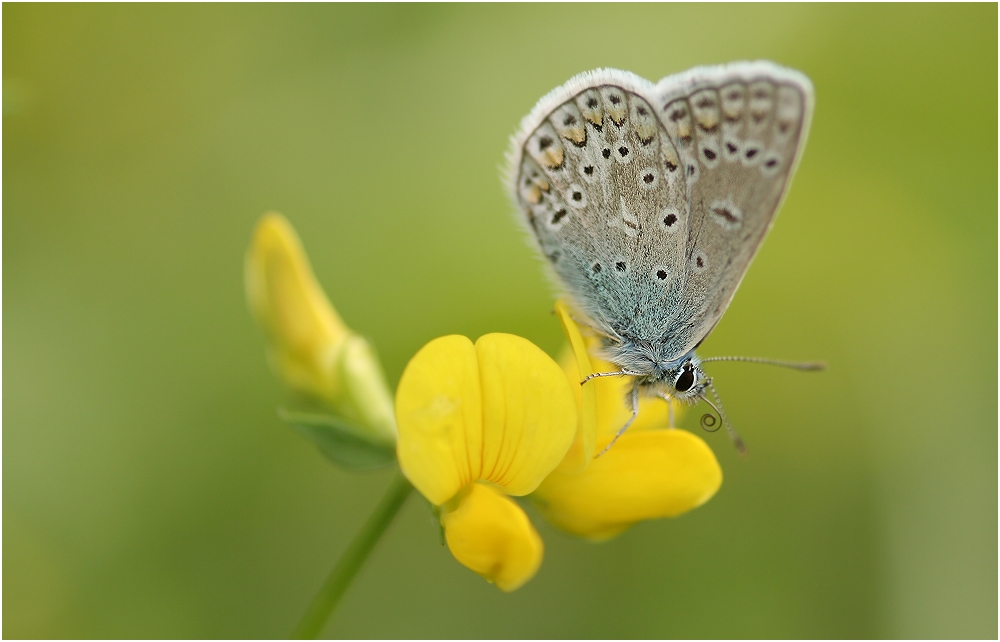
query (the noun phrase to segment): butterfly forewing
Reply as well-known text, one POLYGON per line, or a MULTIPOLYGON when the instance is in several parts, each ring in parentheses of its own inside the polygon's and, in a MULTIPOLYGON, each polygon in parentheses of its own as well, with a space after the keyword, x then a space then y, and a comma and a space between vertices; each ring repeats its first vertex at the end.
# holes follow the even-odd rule
POLYGON ((577 78, 544 99, 529 118, 515 150, 516 198, 548 262, 580 308, 604 333, 614 336, 657 336, 679 305, 684 287, 685 250, 688 237, 688 194, 679 155, 654 110, 651 85, 624 72, 599 72, 577 78))
POLYGON ((672 139, 677 141, 688 183, 691 217, 685 259, 687 276, 681 301, 663 331, 661 340, 676 356, 685 354, 703 340, 724 313, 774 217, 798 159, 811 107, 811 89, 806 79, 766 63, 748 63, 690 73, 678 79, 667 79, 660 84, 659 112, 672 139))

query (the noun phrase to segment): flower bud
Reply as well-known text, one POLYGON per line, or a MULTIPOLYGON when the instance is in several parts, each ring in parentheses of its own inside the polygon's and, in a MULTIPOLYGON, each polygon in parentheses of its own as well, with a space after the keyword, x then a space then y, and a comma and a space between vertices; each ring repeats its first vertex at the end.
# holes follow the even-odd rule
POLYGON ((379 363, 367 341, 347 328, 318 283, 295 231, 282 215, 273 212, 264 215, 257 224, 245 262, 245 284, 249 307, 268 337, 268 356, 271 366, 293 391, 321 402, 338 415, 379 441, 392 443, 396 440, 392 399, 379 363))

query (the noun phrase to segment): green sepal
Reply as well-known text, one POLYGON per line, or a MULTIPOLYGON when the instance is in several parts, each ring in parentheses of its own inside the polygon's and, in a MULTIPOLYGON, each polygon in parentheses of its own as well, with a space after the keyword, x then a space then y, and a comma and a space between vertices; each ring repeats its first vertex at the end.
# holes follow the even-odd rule
POLYGON ((333 463, 347 470, 356 471, 377 469, 393 464, 396 460, 395 445, 379 441, 376 437, 368 435, 338 417, 329 415, 295 412, 279 409, 279 417, 288 423, 300 433, 314 443, 321 453, 333 463))

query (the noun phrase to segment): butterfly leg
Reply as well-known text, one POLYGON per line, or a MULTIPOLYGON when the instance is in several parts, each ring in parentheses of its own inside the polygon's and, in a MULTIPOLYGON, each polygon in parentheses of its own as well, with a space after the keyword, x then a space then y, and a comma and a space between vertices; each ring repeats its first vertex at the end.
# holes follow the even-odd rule
POLYGON ((632 407, 632 414, 628 421, 621 428, 610 442, 606 445, 602 451, 595 456, 595 459, 606 453, 637 418, 639 410, 639 386, 633 386, 630 396, 632 407))
POLYGON ((595 378, 617 376, 641 376, 641 373, 629 371, 624 369, 620 370, 620 371, 592 373, 579 383, 583 385, 595 378))
POLYGON ((668 411, 669 423, 668 428, 675 428, 675 421, 674 400, 668 395, 664 393, 658 393, 657 396, 663 400, 668 404, 668 411))

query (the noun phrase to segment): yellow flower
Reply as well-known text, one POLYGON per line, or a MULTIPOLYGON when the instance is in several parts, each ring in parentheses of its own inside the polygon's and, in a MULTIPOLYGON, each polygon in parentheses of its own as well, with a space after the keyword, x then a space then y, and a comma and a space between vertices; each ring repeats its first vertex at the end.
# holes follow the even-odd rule
POLYGON ((446 542, 457 560, 507 592, 516 589, 535 574, 542 560, 543 544, 521 508, 508 497, 530 494, 563 459, 577 432, 577 410, 572 390, 558 365, 534 345, 522 338, 505 334, 488 334, 474 344, 462 335, 437 338, 422 348, 407 365, 397 389, 396 414, 399 432, 397 454, 400 467, 414 486, 439 509, 446 542))
POLYGON ((516 590, 535 575, 543 558, 543 542, 513 497, 529 495, 556 527, 593 540, 607 539, 641 520, 680 514, 710 499, 721 483, 721 472, 713 454, 700 438, 680 430, 667 429, 667 407, 661 400, 641 400, 639 418, 607 454, 593 459, 629 416, 622 399, 629 382, 621 378, 601 378, 580 386, 585 375, 615 368, 588 356, 588 344, 562 304, 556 305, 572 348, 561 367, 530 342, 510 334, 489 334, 474 342, 457 335, 432 340, 411 359, 400 380, 394 406, 378 362, 367 341, 347 328, 317 283, 295 231, 280 214, 269 213, 258 222, 244 265, 249 308, 268 335, 268 356, 273 368, 295 392, 327 405, 335 415, 286 417, 334 461, 351 469, 391 463, 393 442, 398 464, 411 483, 436 507, 448 546, 458 561, 506 591, 516 590))
POLYGON ((380 366, 368 342, 347 328, 317 282, 295 231, 283 216, 273 212, 264 215, 257 224, 245 261, 245 286, 251 311, 268 336, 268 357, 273 369, 295 392, 321 402, 376 441, 390 444, 395 441, 395 424, 392 409, 392 400, 380 366))
POLYGON ((615 371, 616 366, 589 356, 587 344, 565 306, 559 302, 557 311, 570 340, 572 354, 563 360, 566 377, 580 389, 576 396, 581 412, 580 429, 566 459, 539 487, 532 497, 547 519, 562 530, 596 541, 605 540, 620 533, 639 521, 679 515, 708 501, 722 484, 722 473, 714 454, 702 439, 686 431, 670 428, 667 404, 659 399, 641 399, 639 417, 611 449, 597 459, 592 459, 594 452, 604 448, 631 414, 623 400, 631 381, 625 377, 597 378, 580 387, 579 382, 589 373, 615 371))

